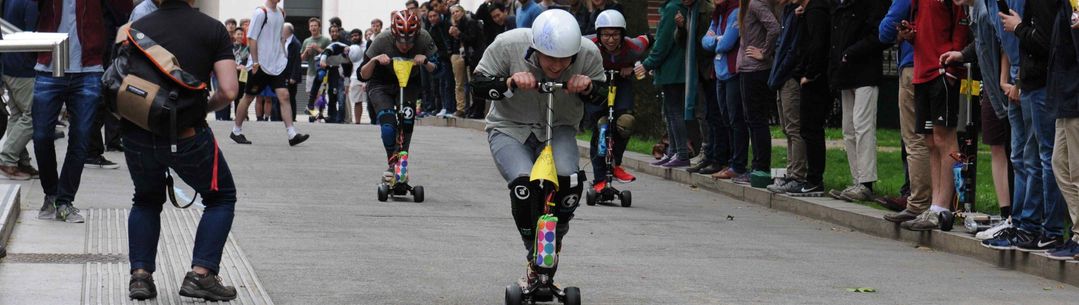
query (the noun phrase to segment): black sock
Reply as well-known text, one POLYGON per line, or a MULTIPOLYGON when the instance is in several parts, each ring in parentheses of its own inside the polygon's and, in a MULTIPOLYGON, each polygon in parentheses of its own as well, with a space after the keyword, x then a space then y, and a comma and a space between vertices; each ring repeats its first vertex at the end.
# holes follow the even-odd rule
POLYGON ((1001 214, 1000 214, 1002 218, 1006 218, 1010 217, 1011 213, 1011 207, 1009 206, 1005 206, 1000 208, 1001 214))
POLYGON ((862 185, 869 189, 872 193, 873 189, 873 182, 864 182, 866 183, 862 183, 862 185))

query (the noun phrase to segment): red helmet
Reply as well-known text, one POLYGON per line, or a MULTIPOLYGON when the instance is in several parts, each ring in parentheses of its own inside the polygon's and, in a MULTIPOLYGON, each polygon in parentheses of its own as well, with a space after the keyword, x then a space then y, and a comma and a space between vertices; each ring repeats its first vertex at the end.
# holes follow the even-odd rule
POLYGON ((400 40, 405 39, 410 41, 416 37, 420 29, 420 20, 415 14, 408 10, 401 10, 393 13, 391 20, 391 33, 400 40))

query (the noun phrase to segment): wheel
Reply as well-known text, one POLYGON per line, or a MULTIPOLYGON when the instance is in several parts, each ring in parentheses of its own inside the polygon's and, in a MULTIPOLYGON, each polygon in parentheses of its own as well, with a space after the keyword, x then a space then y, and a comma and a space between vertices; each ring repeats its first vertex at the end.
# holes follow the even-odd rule
POLYGON ((505 294, 505 305, 519 305, 523 304, 523 298, 524 300, 523 292, 520 286, 516 283, 512 283, 506 287, 505 294))
POLYGON ((579 288, 575 287, 568 287, 563 290, 564 296, 564 305, 581 305, 581 297, 579 288))
POLYGON ((597 201, 597 194, 594 189, 590 187, 586 192, 586 204, 590 206, 592 206, 596 205, 597 201))
POLYGON ((380 184, 379 183, 377 193, 378 191, 378 201, 383 202, 387 201, 389 196, 389 190, 390 192, 388 185, 384 184, 380 184))
POLYGON ((938 220, 940 224, 940 229, 943 231, 950 231, 953 229, 954 223, 955 218, 953 212, 942 212, 938 214, 938 220))
POLYGON ((620 194, 621 207, 630 207, 632 203, 632 193, 628 190, 623 190, 620 194))
POLYGON ((421 203, 424 201, 424 190, 422 186, 414 186, 412 190, 412 194, 414 198, 414 202, 421 203))

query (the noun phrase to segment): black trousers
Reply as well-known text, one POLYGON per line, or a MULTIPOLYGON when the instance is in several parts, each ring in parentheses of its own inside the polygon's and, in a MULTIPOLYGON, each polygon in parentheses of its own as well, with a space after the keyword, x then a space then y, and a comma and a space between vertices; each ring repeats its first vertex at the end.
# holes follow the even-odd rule
POLYGON ((108 111, 103 103, 100 103, 97 108, 94 120, 90 132, 90 139, 87 152, 87 158, 102 156, 105 151, 105 147, 114 148, 118 148, 122 147, 119 129, 119 120, 108 111), (102 129, 104 129, 104 139, 102 136, 102 129))

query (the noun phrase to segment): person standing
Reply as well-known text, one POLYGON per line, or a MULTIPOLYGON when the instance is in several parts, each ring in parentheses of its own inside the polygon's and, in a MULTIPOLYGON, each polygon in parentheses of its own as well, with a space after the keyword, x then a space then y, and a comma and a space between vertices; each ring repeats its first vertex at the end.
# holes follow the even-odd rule
MULTIPOLYGON (((33 133, 31 104, 33 100, 35 78, 34 65, 34 53, 5 53, 2 57, 3 83, 10 97, 10 105, 7 105, 11 115, 7 117, 6 132, 7 139, 0 151, 0 173, 9 180, 28 180, 38 177, 39 173, 30 163, 31 159, 27 147, 33 133)), ((37 7, 33 5, 30 0, 9 0, 4 3, 4 9, 3 18, 16 27, 26 31, 35 31, 38 15, 37 7)))
MULTIPOLYGON (((775 52, 775 45, 781 28, 773 13, 771 2, 763 0, 741 0, 739 32, 741 40, 738 70, 741 76, 742 103, 746 116, 746 122, 754 154, 749 171, 771 172, 771 138, 768 123, 770 105, 775 102, 775 92, 768 89, 767 82, 775 52)), ((734 183, 749 184, 749 172, 731 179, 734 183)))
POLYGON ((806 173, 805 144, 800 131, 801 120, 800 91, 800 80, 792 77, 791 72, 796 64, 799 51, 797 43, 798 38, 802 33, 798 21, 800 4, 795 1, 791 0, 782 0, 778 3, 782 6, 783 13, 781 19, 781 33, 778 39, 776 54, 768 82, 769 89, 779 90, 779 97, 778 112, 782 129, 786 137, 788 162, 785 176, 766 188, 770 191, 780 193, 787 193, 796 181, 804 181, 806 173))
MULTIPOLYGON (((182 296, 213 301, 228 301, 236 298, 237 294, 235 287, 224 285, 219 275, 221 257, 233 222, 236 199, 236 187, 227 162, 217 146, 210 129, 203 120, 187 126, 178 126, 179 141, 172 143, 168 137, 160 137, 128 121, 122 123, 122 139, 127 148, 125 155, 128 163, 142 165, 128 168, 134 185, 133 205, 128 218, 128 241, 130 269, 129 297, 138 300, 152 299, 158 295, 152 276, 156 269, 156 258, 161 228, 161 214, 166 198, 165 173, 172 168, 183 181, 190 184, 202 197, 202 203, 205 207, 195 233, 190 271, 183 277, 178 293, 182 296), (178 151, 170 151, 170 145, 178 151)), ((192 0, 164 0, 159 10, 131 25, 174 55, 184 71, 207 83, 213 71, 219 82, 219 88, 209 100, 206 109, 211 110, 221 108, 230 103, 239 91, 229 36, 226 30, 219 22, 191 8, 192 0)))
MULTIPOLYGON (((298 85, 303 79, 304 71, 301 65, 301 43, 294 35, 295 31, 294 26, 290 23, 285 22, 284 31, 287 54, 287 61, 285 73, 288 75, 288 82, 286 86, 289 93, 289 102, 292 110, 291 119, 295 121, 297 105, 297 95, 298 85)), ((280 105, 277 112, 280 112, 280 105)))
MULTIPOLYGON (((257 8, 252 19, 253 26, 247 33, 251 57, 248 66, 251 71, 244 96, 237 109, 235 125, 229 137, 238 144, 252 144, 242 133, 242 126, 247 117, 250 104, 258 94, 268 87, 275 92, 280 101, 289 101, 289 94, 285 86, 288 76, 284 72, 287 62, 282 35, 284 20, 284 11, 277 6, 280 0, 266 0, 264 7, 257 8)), ((292 114, 292 109, 282 104, 281 110, 288 137, 289 146, 295 146, 307 140, 309 135, 299 133, 293 125, 292 114)))
POLYGON ((799 197, 821 196, 824 192, 824 184, 823 177, 826 167, 825 120, 834 103, 834 98, 830 90, 828 72, 829 47, 831 22, 829 2, 825 0, 795 0, 803 9, 798 21, 800 34, 797 42, 800 55, 800 59, 792 72, 792 78, 799 80, 801 101, 800 114, 802 121, 799 131, 806 145, 806 175, 804 181, 797 181, 787 189, 787 195, 799 197))

